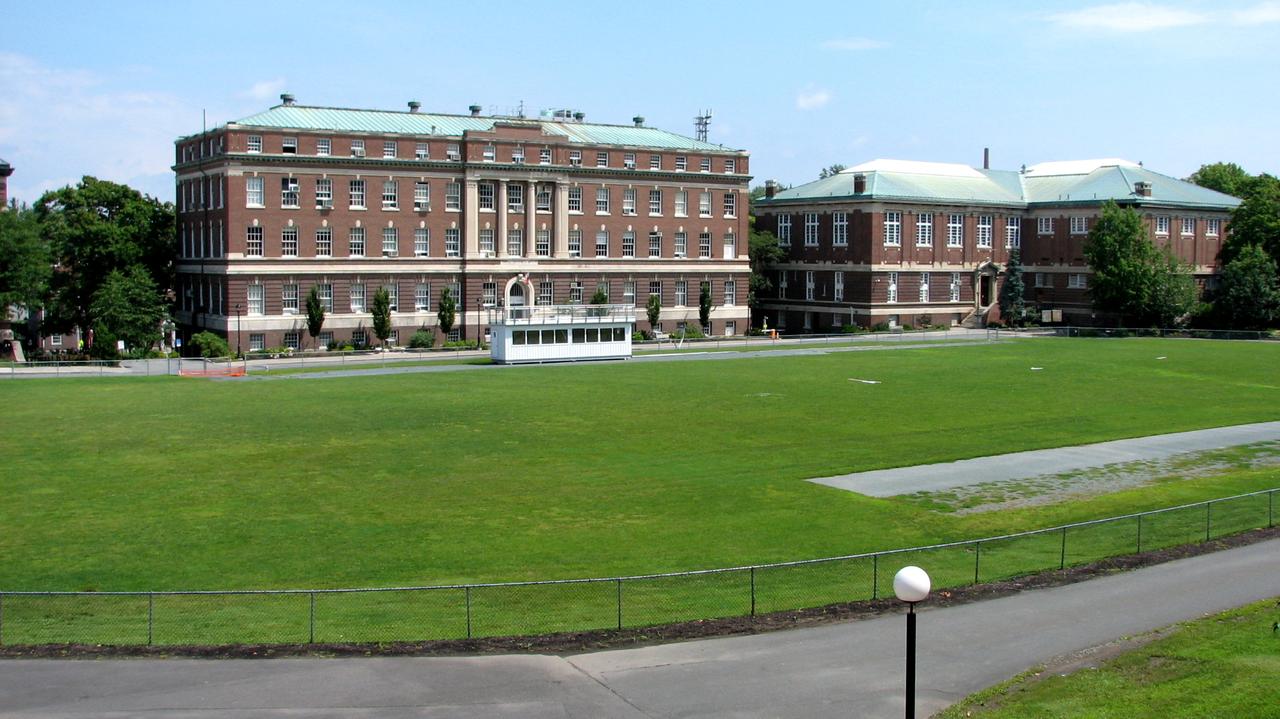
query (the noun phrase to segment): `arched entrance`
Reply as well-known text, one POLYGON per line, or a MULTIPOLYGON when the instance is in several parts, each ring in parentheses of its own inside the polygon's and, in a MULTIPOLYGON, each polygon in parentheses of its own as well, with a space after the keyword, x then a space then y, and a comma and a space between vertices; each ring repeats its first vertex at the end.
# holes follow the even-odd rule
POLYGON ((980 312, 984 312, 997 302, 997 281, 998 269, 996 265, 988 261, 981 264, 975 272, 975 309, 980 312))

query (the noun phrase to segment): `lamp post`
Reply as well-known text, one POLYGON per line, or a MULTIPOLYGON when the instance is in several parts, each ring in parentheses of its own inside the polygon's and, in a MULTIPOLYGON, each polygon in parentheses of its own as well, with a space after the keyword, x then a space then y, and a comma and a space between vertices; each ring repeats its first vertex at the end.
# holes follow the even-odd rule
POLYGON ((241 314, 241 306, 238 302, 235 307, 237 322, 237 356, 241 355, 241 324, 240 320, 241 314))
POLYGON ((915 604, 925 599, 928 595, 931 587, 930 578, 924 570, 915 566, 907 566, 898 571, 893 580, 894 592, 898 599, 908 603, 906 647, 906 681, 905 694, 906 706, 905 715, 906 719, 915 719, 915 658, 916 636, 916 615, 914 611, 915 604))

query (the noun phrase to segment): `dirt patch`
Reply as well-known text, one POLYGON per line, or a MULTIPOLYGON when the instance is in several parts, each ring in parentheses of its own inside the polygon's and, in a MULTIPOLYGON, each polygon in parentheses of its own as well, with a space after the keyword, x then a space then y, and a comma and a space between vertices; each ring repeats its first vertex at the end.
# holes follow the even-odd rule
MULTIPOLYGON (((620 630, 600 630, 532 636, 496 637, 415 642, 229 645, 207 646, 119 646, 68 644, 0 646, 0 658, 56 658, 138 657, 245 658, 384 656, 455 656, 514 653, 567 654, 677 642, 704 638, 765 633, 780 630, 854 621, 903 611, 902 603, 894 599, 878 599, 760 615, 711 619, 620 630)), ((1028 590, 1059 586, 1183 558, 1201 555, 1280 537, 1280 526, 1241 533, 1207 542, 1103 560, 1097 562, 994 582, 937 591, 927 600, 930 606, 946 607, 1010 595, 1028 590)))

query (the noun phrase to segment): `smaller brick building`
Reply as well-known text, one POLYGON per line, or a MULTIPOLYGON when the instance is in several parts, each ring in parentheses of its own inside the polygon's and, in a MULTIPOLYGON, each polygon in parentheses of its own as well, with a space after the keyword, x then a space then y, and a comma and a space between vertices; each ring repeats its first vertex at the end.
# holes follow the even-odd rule
POLYGON ((4 211, 8 205, 8 200, 7 187, 8 177, 14 172, 12 167, 5 159, 0 158, 0 211, 4 211))

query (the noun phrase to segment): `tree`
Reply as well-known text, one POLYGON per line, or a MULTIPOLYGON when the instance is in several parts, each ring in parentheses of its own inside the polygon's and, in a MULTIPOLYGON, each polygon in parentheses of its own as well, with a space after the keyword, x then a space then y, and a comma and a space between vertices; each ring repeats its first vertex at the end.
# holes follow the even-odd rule
POLYGON ((1228 263, 1234 259, 1244 247, 1253 245, 1262 248, 1274 260, 1280 263, 1280 179, 1264 174, 1255 178, 1245 199, 1232 213, 1230 225, 1231 232, 1222 250, 1222 261, 1228 263))
POLYGON ((659 326, 659 319, 662 307, 661 296, 657 294, 650 294, 646 306, 646 314, 652 331, 657 331, 659 326))
POLYGON ((712 304, 711 290, 709 281, 700 283, 699 300, 699 315, 700 327, 705 329, 709 327, 709 321, 712 304))
POLYGON ((752 311, 758 310, 758 298, 769 294, 774 287, 767 273, 769 267, 782 261, 785 255, 779 245, 777 237, 770 231, 756 231, 752 217, 748 240, 750 275, 748 298, 748 305, 752 311))
POLYGON ((176 254, 174 206, 141 194, 126 186, 85 176, 79 185, 45 193, 35 207, 44 238, 49 246, 56 271, 52 273, 46 319, 47 331, 66 332, 75 327, 90 328, 99 324, 92 310, 95 295, 114 270, 129 273, 136 265, 150 277, 157 296, 166 301, 174 287, 173 259, 176 254))
POLYGON ((1025 293, 1025 285, 1023 277, 1023 270, 1020 260, 1020 251, 1015 248, 1010 250, 1008 262, 1004 270, 1004 281, 1000 290, 999 303, 1001 315, 1009 325, 1021 326, 1026 320, 1025 293))
POLYGON ((35 212, 14 202, 6 211, 0 211, 0 320, 6 319, 4 310, 11 306, 32 309, 42 305, 51 275, 51 264, 48 246, 41 236, 39 222, 35 212))
POLYGON ((1157 251, 1157 255, 1153 263, 1153 275, 1151 294, 1148 300, 1147 321, 1159 327, 1172 327, 1183 323, 1197 306, 1197 289, 1190 265, 1180 260, 1167 248, 1162 248, 1157 251))
POLYGON ((321 332, 325 319, 325 310, 319 295, 317 286, 313 285, 310 290, 306 303, 307 320, 308 334, 313 338, 313 344, 321 332))
POLYGON ((102 285, 94 295, 89 310, 95 319, 94 332, 100 341, 110 338, 124 340, 128 349, 146 349, 160 340, 162 335, 161 325, 167 315, 165 303, 157 292, 151 277, 141 266, 134 266, 126 271, 114 270, 106 277, 102 285))
MULTIPOLYGON (((589 302, 590 305, 605 305, 609 303, 608 295, 603 287, 597 287, 589 302)), ((588 310, 588 315, 600 317, 607 315, 608 310, 598 307, 594 307, 588 310)))
POLYGON ((372 303, 372 319, 374 334, 384 346, 391 333, 390 300, 389 294, 385 287, 379 287, 374 295, 372 303))
POLYGON ((1203 165, 1186 180, 1200 186, 1230 195, 1242 198, 1248 194, 1255 179, 1237 164, 1220 162, 1211 164, 1203 165))
POLYGON ((1225 265, 1221 274, 1221 286, 1214 296, 1214 310, 1233 327, 1245 329, 1265 329, 1280 321, 1280 279, 1277 275, 1277 263, 1257 245, 1248 245, 1241 250, 1235 259, 1225 265))
POLYGON ((819 179, 824 179, 838 174, 847 168, 842 164, 834 164, 825 168, 820 171, 819 179))
POLYGON ((441 332, 447 336, 452 331, 456 316, 456 301, 450 288, 446 287, 441 294, 437 316, 438 322, 441 332))
POLYGON ((191 343, 202 357, 210 358, 227 357, 232 353, 226 340, 218 335, 207 331, 203 331, 192 336, 191 343))
POLYGON ((1132 208, 1121 208, 1109 200, 1102 208, 1102 215, 1089 233, 1084 246, 1085 259, 1093 272, 1090 294, 1094 305, 1098 310, 1119 314, 1126 323, 1143 326, 1154 324, 1167 326, 1182 320, 1191 310, 1195 300, 1195 288, 1188 267, 1168 251, 1156 248, 1147 237, 1147 231, 1139 214, 1132 208))

